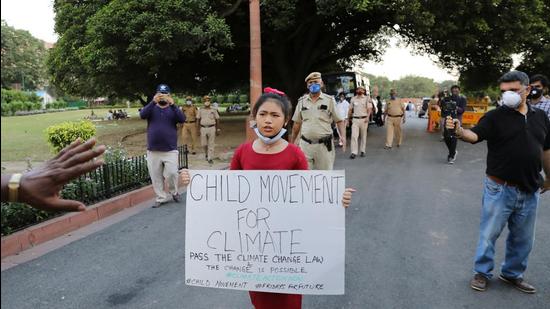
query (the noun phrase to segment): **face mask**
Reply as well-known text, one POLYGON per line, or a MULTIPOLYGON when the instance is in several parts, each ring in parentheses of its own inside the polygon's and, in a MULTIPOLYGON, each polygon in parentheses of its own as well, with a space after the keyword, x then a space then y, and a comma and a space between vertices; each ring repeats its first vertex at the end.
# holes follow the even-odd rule
POLYGON ((521 104, 521 97, 517 92, 511 91, 505 91, 502 95, 502 105, 506 106, 510 108, 515 109, 521 104))
POLYGON ((259 138, 266 144, 272 144, 276 142, 282 138, 282 136, 288 131, 284 128, 280 129, 282 130, 275 136, 273 137, 266 137, 262 135, 256 125, 254 128, 254 131, 258 137, 259 138))
POLYGON ((311 84, 308 88, 311 93, 315 94, 320 92, 321 88, 320 84, 314 83, 315 84, 311 84))
POLYGON ((193 102, 189 100, 187 101, 186 102, 187 105, 191 105, 192 103, 193 102))
POLYGON ((542 95, 542 91, 541 89, 533 88, 530 92, 528 98, 531 99, 539 99, 542 95))

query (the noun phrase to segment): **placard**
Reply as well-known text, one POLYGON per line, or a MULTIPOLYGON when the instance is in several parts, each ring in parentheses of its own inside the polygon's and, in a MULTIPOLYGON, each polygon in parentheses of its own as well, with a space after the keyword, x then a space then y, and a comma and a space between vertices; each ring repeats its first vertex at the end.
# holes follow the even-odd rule
POLYGON ((187 189, 186 208, 185 278, 187 285, 206 287, 297 294, 312 294, 327 295, 344 294, 345 242, 345 211, 341 203, 345 185, 345 171, 246 171, 190 170, 191 181, 187 189))

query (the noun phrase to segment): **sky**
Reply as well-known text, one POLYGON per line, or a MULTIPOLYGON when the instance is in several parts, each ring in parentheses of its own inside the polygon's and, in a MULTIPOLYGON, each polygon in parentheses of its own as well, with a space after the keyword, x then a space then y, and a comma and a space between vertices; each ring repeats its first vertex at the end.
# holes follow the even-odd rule
MULTIPOLYGON (((398 46, 398 39, 395 38, 390 41, 390 47, 386 49, 381 62, 369 62, 358 65, 366 73, 381 76, 386 76, 391 80, 395 80, 408 75, 413 75, 431 78, 438 82, 446 80, 457 80, 457 74, 450 73, 440 67, 426 55, 413 55, 412 49, 398 46)), ((53 0, 1 0, 1 18, 6 20, 7 24, 17 29, 28 30, 33 36, 50 43, 55 43, 58 37, 54 32, 54 23, 53 0)))

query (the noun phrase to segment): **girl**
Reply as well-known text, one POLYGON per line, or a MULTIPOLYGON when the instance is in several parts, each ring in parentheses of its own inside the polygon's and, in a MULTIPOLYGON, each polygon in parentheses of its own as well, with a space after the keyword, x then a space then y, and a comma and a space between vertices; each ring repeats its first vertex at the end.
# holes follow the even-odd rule
MULTIPOLYGON (((239 146, 233 156, 230 169, 235 170, 308 170, 308 161, 298 146, 289 143, 281 137, 286 133, 285 127, 290 118, 291 107, 283 92, 271 88, 266 88, 264 93, 258 100, 254 106, 252 113, 255 122, 253 128, 258 138, 252 142, 247 142, 239 146)), ((251 302, 256 309, 286 308, 291 309, 301 309, 302 295, 249 291, 251 302)), ((347 188, 343 195, 342 205, 348 208, 354 189, 347 188)), ((181 175, 184 186, 189 185, 190 177, 188 171, 183 170, 181 175)))

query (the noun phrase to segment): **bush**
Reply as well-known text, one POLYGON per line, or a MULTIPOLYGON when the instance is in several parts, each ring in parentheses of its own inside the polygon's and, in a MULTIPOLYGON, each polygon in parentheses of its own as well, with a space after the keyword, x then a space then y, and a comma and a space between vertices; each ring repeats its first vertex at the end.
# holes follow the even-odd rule
POLYGON ((227 97, 227 103, 236 103, 237 96, 234 94, 229 94, 227 97))
POLYGON ((1 105, 1 115, 4 116, 8 116, 12 114, 11 104, 10 103, 6 103, 2 102, 1 105))
POLYGON ((33 108, 33 103, 31 102, 24 102, 24 111, 31 111, 33 108))
POLYGON ((224 100, 226 98, 222 95, 217 95, 216 98, 217 102, 221 105, 223 102, 224 104, 224 100))
POLYGON ((12 115, 16 113, 14 112, 21 111, 24 109, 24 103, 20 101, 13 101, 10 106, 11 106, 12 115))
POLYGON ((243 103, 248 103, 248 95, 244 94, 242 95, 240 95, 239 98, 239 102, 245 104, 243 103))
POLYGON ((1 89, 1 102, 4 103, 10 103, 14 101, 28 102, 37 103, 35 102, 40 102, 42 100, 39 96, 32 92, 27 92, 16 90, 5 89, 1 89))
POLYGON ((56 125, 51 126, 46 129, 46 136, 48 142, 55 152, 58 152, 65 147, 80 137, 83 141, 87 140, 92 137, 96 135, 96 127, 92 122, 88 121, 82 121, 78 122, 66 122, 56 125))
POLYGON ((48 212, 39 210, 22 203, 7 203, 1 202, 1 234, 4 236, 31 225, 59 215, 62 212, 48 212))

